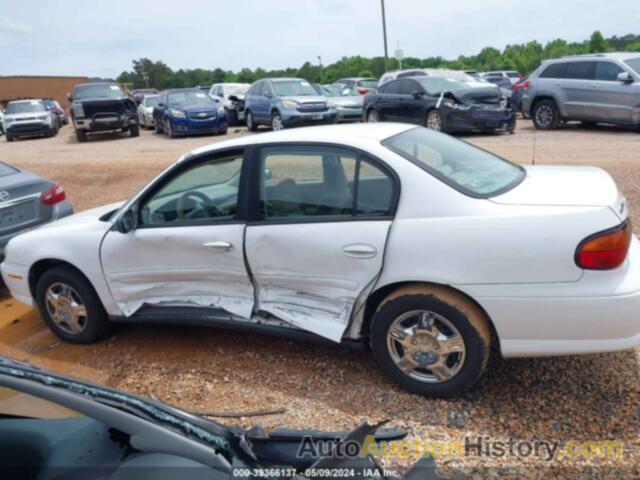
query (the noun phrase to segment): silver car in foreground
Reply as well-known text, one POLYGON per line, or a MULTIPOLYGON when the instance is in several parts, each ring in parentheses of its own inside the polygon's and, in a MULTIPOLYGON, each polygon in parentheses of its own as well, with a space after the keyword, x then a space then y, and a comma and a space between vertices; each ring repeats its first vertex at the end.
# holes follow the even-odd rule
POLYGON ((536 128, 546 130, 557 128, 563 121, 578 120, 586 124, 605 123, 633 126, 640 126, 640 52, 593 54, 568 57, 543 62, 539 68, 533 72, 525 83, 522 107, 523 113, 531 115, 536 128))
POLYGON ((57 183, 28 172, 20 170, 0 161, 0 260, 4 260, 4 248, 9 240, 20 233, 72 214, 73 210, 71 203, 67 200, 64 189, 57 183))

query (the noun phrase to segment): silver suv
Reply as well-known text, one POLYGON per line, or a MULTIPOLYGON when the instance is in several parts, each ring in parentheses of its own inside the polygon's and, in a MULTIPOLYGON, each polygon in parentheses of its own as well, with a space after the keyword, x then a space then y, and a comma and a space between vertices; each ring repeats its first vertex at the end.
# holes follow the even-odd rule
POLYGON ((524 84, 523 113, 531 115, 536 128, 546 130, 557 128, 563 121, 578 120, 587 124, 608 123, 632 126, 640 126, 640 53, 636 52, 580 55, 545 61, 529 78, 524 84))

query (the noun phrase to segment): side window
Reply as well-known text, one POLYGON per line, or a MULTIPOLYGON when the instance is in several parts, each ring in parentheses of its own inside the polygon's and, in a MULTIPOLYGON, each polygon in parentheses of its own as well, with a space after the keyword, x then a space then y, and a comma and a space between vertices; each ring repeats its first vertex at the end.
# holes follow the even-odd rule
POLYGON ((366 159, 361 159, 359 166, 358 179, 356 193, 357 197, 356 208, 356 216, 388 216, 392 214, 394 186, 394 182, 388 174, 366 159))
POLYGON ((406 95, 411 95, 414 91, 418 90, 418 91, 422 90, 415 80, 405 79, 400 81, 400 93, 406 95))
POLYGON ((264 81, 262 84, 262 88, 261 95, 265 96, 272 95, 273 97, 273 89, 272 89, 270 84, 268 81, 264 81))
POLYGON ((267 147, 262 150, 262 177, 260 183, 260 199, 261 219, 266 220, 293 220, 308 221, 321 220, 326 217, 337 218, 350 218, 356 216, 369 216, 374 217, 391 215, 393 203, 394 183, 390 176, 367 159, 358 159, 358 155, 352 151, 333 147, 313 146, 299 147, 267 147))
POLYGON ((144 201, 140 211, 139 225, 144 226, 198 225, 214 222, 233 220, 237 218, 237 209, 240 175, 243 159, 242 155, 235 155, 227 158, 214 160, 199 164, 178 173, 144 201))
POLYGON ((606 61, 598 61, 596 68, 596 74, 595 79, 599 81, 617 81, 617 75, 624 72, 623 69, 614 63, 606 61))
POLYGON ((387 94, 399 94, 400 92, 400 87, 401 83, 399 83, 403 80, 394 80, 385 85, 384 93, 387 94))
POLYGON ((565 74, 565 79, 593 80, 595 79, 595 74, 596 62, 590 61, 579 61, 575 62, 569 62, 566 69, 565 74))
POLYGON ((560 62, 562 63, 555 63, 550 65, 540 74, 540 78, 545 78, 560 79, 564 77, 564 73, 567 65, 568 64, 560 62))

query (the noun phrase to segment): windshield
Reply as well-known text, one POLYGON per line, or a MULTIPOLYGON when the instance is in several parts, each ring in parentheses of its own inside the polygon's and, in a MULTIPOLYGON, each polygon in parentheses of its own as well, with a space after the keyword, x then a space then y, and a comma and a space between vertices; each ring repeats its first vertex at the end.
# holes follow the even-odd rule
POLYGON ((312 85, 308 82, 304 80, 287 80, 285 81, 272 81, 272 85, 276 96, 280 97, 287 96, 314 96, 318 94, 312 85))
POLYGON ((18 173, 18 170, 2 162, 0 162, 0 177, 18 173))
POLYGON ((81 100, 89 98, 120 98, 126 95, 120 86, 115 84, 108 85, 100 84, 93 85, 89 84, 87 85, 80 85, 75 88, 74 96, 74 100, 81 100))
POLYGON ((640 57, 632 59, 630 59, 625 61, 625 63, 629 66, 638 74, 640 74, 640 57))
POLYGON ((158 101, 158 96, 147 96, 149 95, 145 96, 143 102, 145 107, 153 107, 157 105, 158 101))
POLYGON ((444 91, 451 91, 464 89, 468 88, 467 84, 460 81, 449 78, 437 77, 419 77, 415 79, 425 90, 429 95, 438 95, 444 91))
POLYGON ((234 95, 245 95, 248 90, 250 86, 249 84, 245 85, 229 85, 224 87, 225 92, 227 96, 234 95))
POLYGON ((509 190, 519 183, 526 176, 523 168, 488 152, 454 138, 422 127, 418 127, 404 132, 387 139, 383 143, 386 147, 409 160, 457 190, 474 197, 487 198, 509 190))
POLYGON ((206 93, 199 91, 187 91, 183 92, 177 92, 169 94, 168 99, 168 106, 192 105, 207 104, 213 103, 211 99, 206 93))
POLYGON ((47 111, 43 102, 38 100, 22 102, 10 102, 7 107, 6 114, 33 113, 47 111))

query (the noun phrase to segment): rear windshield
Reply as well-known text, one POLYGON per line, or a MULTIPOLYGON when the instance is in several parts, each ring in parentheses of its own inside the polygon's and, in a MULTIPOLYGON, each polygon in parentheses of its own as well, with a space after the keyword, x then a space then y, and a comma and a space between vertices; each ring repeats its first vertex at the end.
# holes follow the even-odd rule
POLYGON ((0 177, 1 177, 13 174, 18 173, 18 170, 2 162, 0 162, 0 177))
POLYGON ((359 86, 370 89, 376 89, 378 85, 378 81, 374 79, 365 79, 367 80, 362 80, 358 82, 359 86))
POLYGON ((409 160, 462 193, 479 198, 486 198, 497 195, 511 189, 521 182, 525 175, 524 168, 460 140, 422 127, 418 127, 404 132, 389 138, 382 142, 384 146, 409 160))
POLYGON ((640 57, 632 59, 630 59, 625 61, 625 63, 633 69, 636 73, 640 74, 640 57))
POLYGON ((157 105, 159 96, 152 96, 146 95, 143 100, 144 106, 149 107, 153 107, 157 105))
POLYGON ((33 101, 19 102, 11 102, 7 105, 6 114, 33 113, 47 111, 43 102, 38 100, 33 101))

